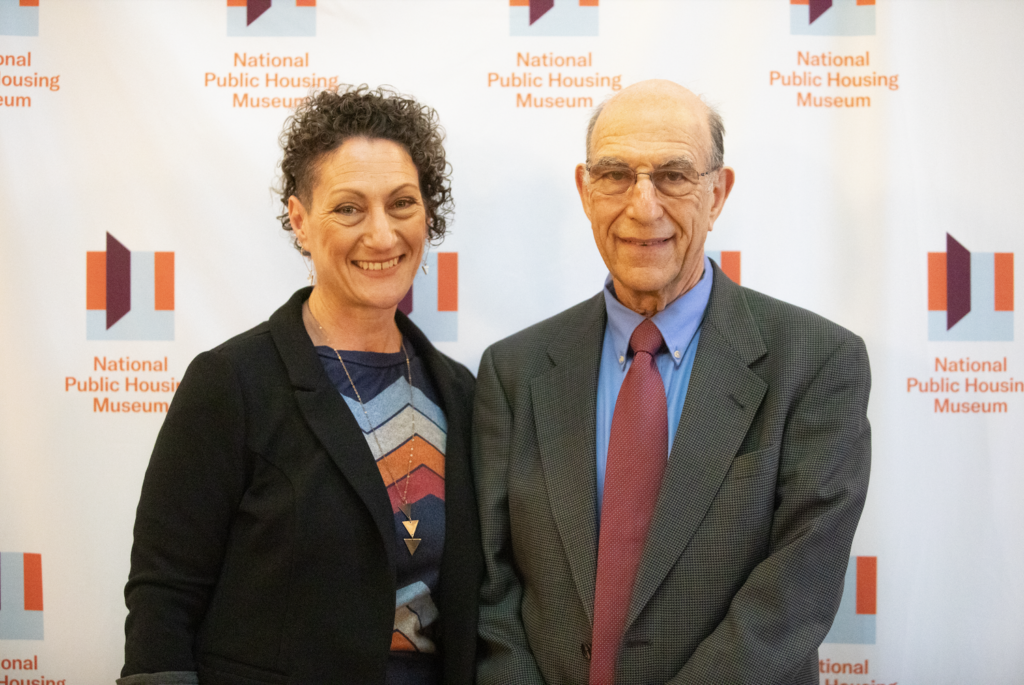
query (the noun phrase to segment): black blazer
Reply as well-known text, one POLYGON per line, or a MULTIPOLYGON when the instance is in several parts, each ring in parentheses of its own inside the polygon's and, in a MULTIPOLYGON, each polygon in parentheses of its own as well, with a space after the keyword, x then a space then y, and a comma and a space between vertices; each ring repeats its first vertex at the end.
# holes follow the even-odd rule
MULTIPOLYGON (((392 635, 396 590, 395 533, 391 507, 381 476, 359 426, 325 372, 302 323, 301 308, 311 289, 298 290, 268 321, 198 357, 188 366, 160 432, 144 481, 135 524, 130 576, 126 588, 126 657, 122 676, 169 671, 197 671, 202 684, 309 683, 383 683, 392 635)), ((396 323, 421 356, 442 399, 448 422, 446 458, 446 538, 437 603, 440 613, 439 641, 446 683, 470 683, 473 679, 477 617, 477 598, 482 566, 479 527, 468 457, 474 378, 466 368, 440 353, 404 315, 396 313, 396 323)))

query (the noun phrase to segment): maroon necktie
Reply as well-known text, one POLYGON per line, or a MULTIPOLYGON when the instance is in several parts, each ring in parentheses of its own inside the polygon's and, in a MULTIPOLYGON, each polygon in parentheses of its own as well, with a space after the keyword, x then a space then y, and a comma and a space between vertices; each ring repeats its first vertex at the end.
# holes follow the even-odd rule
POLYGON ((615 669, 635 580, 668 456, 668 426, 665 388, 654 358, 662 343, 661 333, 651 319, 645 319, 633 332, 629 344, 635 356, 617 397, 610 433, 601 519, 596 582, 590 685, 610 685, 614 682, 615 669))

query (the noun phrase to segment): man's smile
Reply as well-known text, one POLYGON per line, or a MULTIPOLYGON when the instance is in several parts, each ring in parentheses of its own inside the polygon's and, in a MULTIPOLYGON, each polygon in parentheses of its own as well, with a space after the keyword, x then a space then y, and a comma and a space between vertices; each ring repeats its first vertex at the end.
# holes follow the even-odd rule
POLYGON ((627 245, 637 247, 658 247, 668 244, 672 239, 671 237, 667 238, 649 238, 645 239, 635 238, 620 238, 618 240, 627 245))

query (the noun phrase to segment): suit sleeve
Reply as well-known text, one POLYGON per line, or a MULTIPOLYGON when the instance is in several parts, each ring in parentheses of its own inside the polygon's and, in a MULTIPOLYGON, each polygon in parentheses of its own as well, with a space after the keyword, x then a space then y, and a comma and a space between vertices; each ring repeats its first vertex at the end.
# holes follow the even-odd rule
POLYGON ((865 501, 870 465, 870 429, 866 415, 870 383, 869 363, 862 340, 853 337, 840 344, 792 404, 781 441, 775 511, 768 556, 755 567, 733 599, 724 619, 696 650, 671 683, 675 685, 701 685, 757 682, 764 685, 817 682, 819 675, 808 666, 817 662, 817 649, 832 624, 838 605, 853 537, 865 501))
POLYGON ((494 367, 492 352, 489 348, 483 356, 478 374, 474 418, 473 458, 479 506, 485 566, 485 574, 480 597, 480 657, 478 667, 478 685, 543 684, 544 680, 532 654, 520 613, 523 590, 514 561, 511 538, 507 477, 513 416, 505 391, 494 367))
POLYGON ((247 484, 244 404, 238 381, 228 360, 216 352, 205 352, 196 358, 185 373, 160 431, 145 476, 135 522, 130 574, 125 590, 127 609, 124 677, 142 673, 195 672, 194 641, 220 572, 229 528, 247 484))

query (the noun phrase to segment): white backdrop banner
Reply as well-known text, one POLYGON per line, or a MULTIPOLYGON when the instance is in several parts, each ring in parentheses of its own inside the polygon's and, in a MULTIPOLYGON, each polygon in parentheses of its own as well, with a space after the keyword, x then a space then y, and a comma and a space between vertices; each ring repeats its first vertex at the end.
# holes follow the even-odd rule
POLYGON ((831 318, 866 338, 875 380, 869 412, 874 431, 873 480, 849 565, 842 607, 820 654, 821 684, 1024 683, 1024 393, 1024 372, 1014 273, 1022 250, 1024 111, 1024 3, 999 0, 0 0, 0 296, 4 321, 0 346, 0 683, 105 683, 117 677, 122 661, 125 582, 139 488, 157 430, 187 364, 198 353, 263 320, 306 280, 304 266, 275 218, 281 208, 273 194, 282 122, 309 90, 343 83, 388 84, 437 108, 445 127, 457 209, 451 236, 429 256, 434 268, 413 285, 413 315, 442 350, 475 369, 485 346, 598 292, 606 275, 574 188, 573 167, 583 159, 585 123, 594 105, 633 82, 658 76, 684 84, 721 109, 726 125, 726 162, 736 169, 738 183, 706 247, 736 281, 831 318))

